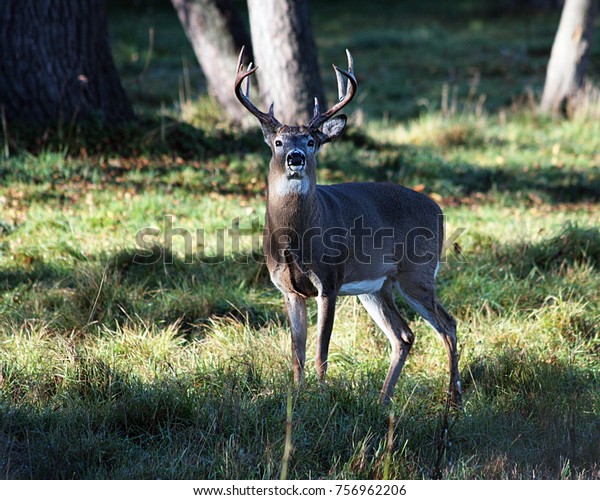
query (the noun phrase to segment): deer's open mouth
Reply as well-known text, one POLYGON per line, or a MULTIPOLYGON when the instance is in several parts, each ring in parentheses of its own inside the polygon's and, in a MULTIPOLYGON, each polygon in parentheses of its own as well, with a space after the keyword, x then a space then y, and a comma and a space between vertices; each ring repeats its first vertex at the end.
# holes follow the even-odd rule
POLYGON ((306 163, 306 159, 303 153, 297 152, 291 152, 287 157, 287 179, 302 179, 304 176, 304 172, 306 163))
POLYGON ((287 164, 288 168, 293 169, 291 170, 303 169, 305 165, 306 161, 304 155, 302 155, 298 153, 296 154, 293 153, 287 156, 287 164))

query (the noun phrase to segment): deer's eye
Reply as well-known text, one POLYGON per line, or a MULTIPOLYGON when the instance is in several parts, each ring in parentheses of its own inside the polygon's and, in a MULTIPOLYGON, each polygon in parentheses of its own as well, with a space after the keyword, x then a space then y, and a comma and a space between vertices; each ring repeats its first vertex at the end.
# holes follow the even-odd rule
POLYGON ((281 147, 283 143, 282 142, 281 140, 276 140, 275 142, 275 146, 277 147, 281 147))
POLYGON ((315 141, 311 139, 310 139, 307 144, 309 148, 310 147, 314 147, 315 145, 315 141))

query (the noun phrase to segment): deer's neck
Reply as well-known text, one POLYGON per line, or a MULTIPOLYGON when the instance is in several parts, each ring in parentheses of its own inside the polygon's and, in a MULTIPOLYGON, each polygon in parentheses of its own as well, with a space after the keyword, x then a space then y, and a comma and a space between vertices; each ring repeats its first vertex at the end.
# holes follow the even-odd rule
POLYGON ((315 179, 308 177, 302 180, 289 180, 284 176, 270 175, 268 184, 267 205, 267 228, 270 232, 279 231, 286 235, 287 230, 300 234, 312 228, 319 226, 319 213, 315 179))

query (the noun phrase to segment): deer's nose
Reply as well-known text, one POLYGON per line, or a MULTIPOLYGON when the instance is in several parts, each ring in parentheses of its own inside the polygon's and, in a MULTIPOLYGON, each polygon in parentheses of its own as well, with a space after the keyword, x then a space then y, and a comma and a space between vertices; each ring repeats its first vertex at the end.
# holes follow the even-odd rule
POLYGON ((287 158, 287 165, 290 170, 297 171, 302 170, 304 167, 306 162, 306 158, 304 153, 298 150, 295 150, 288 153, 287 158))

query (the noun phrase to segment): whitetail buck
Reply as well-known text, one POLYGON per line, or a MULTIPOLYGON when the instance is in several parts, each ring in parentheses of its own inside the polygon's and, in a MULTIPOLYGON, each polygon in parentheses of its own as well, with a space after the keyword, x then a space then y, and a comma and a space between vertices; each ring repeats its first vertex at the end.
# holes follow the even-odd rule
POLYGON ((393 390, 414 340, 414 335, 395 305, 393 291, 398 290, 409 305, 439 332, 447 351, 450 370, 449 394, 454 405, 460 407, 461 397, 457 351, 456 322, 436 298, 435 281, 444 240, 442 213, 437 204, 426 196, 399 185, 376 183, 348 183, 333 185, 316 185, 316 155, 324 144, 339 137, 346 127, 346 115, 333 116, 353 99, 357 87, 352 58, 347 50, 348 72, 334 66, 338 84, 339 102, 322 114, 315 99, 314 116, 306 126, 283 125, 275 118, 272 104, 268 113, 260 111, 249 99, 249 78, 258 68, 251 65, 245 71, 242 65, 243 48, 238 61, 235 90, 238 100, 260 121, 265 141, 273 151, 269 169, 264 251, 271 279, 284 295, 291 331, 294 377, 297 384, 302 381, 306 355, 307 327, 306 299, 315 297, 318 305, 316 370, 321 381, 325 377, 330 339, 333 325, 336 300, 339 295, 357 295, 374 321, 385 333, 391 343, 391 363, 381 393, 382 402, 387 403, 392 399, 393 390), (348 80, 346 91, 342 75, 348 80))

